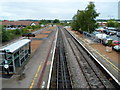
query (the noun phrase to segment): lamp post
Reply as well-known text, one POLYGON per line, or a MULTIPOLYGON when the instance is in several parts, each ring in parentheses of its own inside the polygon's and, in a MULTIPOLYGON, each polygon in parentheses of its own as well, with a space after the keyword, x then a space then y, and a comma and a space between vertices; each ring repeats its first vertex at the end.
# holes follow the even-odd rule
POLYGON ((9 75, 9 67, 7 59, 7 54, 8 50, 4 50, 3 52, 5 53, 5 62, 4 67, 7 72, 7 75, 9 75))

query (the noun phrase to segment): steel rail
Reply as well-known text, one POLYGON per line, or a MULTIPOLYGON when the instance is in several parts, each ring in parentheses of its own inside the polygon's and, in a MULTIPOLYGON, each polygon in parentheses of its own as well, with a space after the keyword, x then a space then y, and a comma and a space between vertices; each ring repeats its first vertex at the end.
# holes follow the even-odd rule
MULTIPOLYGON (((80 54, 81 54, 81 58, 85 59, 83 60, 84 63, 84 60, 85 60, 85 62, 87 62, 86 64, 87 68, 91 69, 92 70, 91 73, 94 73, 94 75, 92 75, 92 77, 95 77, 96 76, 97 78, 96 79, 99 79, 100 82, 101 82, 101 84, 104 86, 104 88, 106 88, 106 86, 104 84, 101 80, 100 77, 97 74, 91 65, 86 58, 85 55, 83 55, 83 54, 78 47, 75 42, 73 41, 79 51, 80 54), (96 75, 94 76, 94 75, 96 75)), ((86 79, 87 79, 88 83, 89 84, 90 88, 94 88, 93 85, 91 85, 91 83, 90 83, 91 80, 90 79, 91 76, 89 77, 89 76, 87 76, 87 74, 86 74, 86 70, 83 69, 86 67, 84 65, 82 66, 82 65, 77 57, 77 56, 76 57, 77 58, 77 61, 81 69, 82 69, 82 71, 86 79)), ((71 44, 70 45, 73 50, 74 54, 76 55, 76 53, 71 45, 71 44)), ((73 40, 73 39, 72 39, 73 40)), ((70 43, 70 42, 69 42, 70 43)), ((81 60, 82 60, 82 59, 81 60)), ((95 78, 94 79, 95 79, 95 78)))
POLYGON ((55 58, 57 60, 53 60, 56 61, 56 69, 58 69, 54 71, 56 71, 56 88, 57 90, 62 89, 68 89, 69 88, 70 90, 71 86, 71 83, 69 77, 69 73, 67 68, 66 59, 65 51, 63 42, 63 38, 59 27, 58 30, 59 28, 58 32, 57 45, 56 44, 55 58))

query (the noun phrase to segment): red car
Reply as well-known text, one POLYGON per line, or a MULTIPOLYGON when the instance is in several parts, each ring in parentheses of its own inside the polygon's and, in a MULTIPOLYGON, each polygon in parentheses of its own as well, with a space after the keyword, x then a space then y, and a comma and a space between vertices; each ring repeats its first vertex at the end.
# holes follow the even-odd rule
POLYGON ((120 45, 120 41, 113 41, 112 46, 120 45))

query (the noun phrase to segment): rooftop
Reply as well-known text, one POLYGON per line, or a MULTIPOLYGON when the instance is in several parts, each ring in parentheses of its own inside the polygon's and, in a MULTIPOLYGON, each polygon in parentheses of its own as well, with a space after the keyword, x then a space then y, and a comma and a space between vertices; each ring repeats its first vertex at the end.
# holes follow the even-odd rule
POLYGON ((32 41, 28 39, 23 39, 21 40, 20 40, 5 47, 1 49, 0 48, 1 52, 3 50, 7 50, 12 53, 14 52, 23 46, 32 41))
POLYGON ((27 21, 0 21, 1 24, 4 25, 23 25, 27 26, 33 24, 31 23, 36 23, 34 24, 39 25, 39 22, 27 21))

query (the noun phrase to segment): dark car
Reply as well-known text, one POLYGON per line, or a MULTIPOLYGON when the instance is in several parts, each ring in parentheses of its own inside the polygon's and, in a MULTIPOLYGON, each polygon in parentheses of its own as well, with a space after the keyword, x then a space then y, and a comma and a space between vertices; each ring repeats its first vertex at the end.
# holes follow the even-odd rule
POLYGON ((110 30, 109 33, 109 35, 116 35, 117 31, 114 31, 110 30))
POLYGON ((35 37, 35 34, 31 33, 25 33, 27 34, 23 34, 22 37, 35 37))

